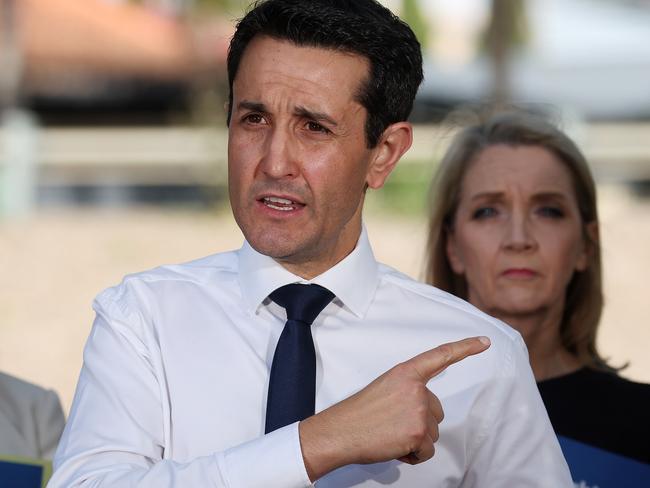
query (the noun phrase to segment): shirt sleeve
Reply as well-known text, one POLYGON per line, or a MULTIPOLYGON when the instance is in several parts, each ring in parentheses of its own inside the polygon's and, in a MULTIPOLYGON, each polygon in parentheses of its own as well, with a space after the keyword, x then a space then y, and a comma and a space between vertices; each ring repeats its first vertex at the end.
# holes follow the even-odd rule
POLYGON ((147 488, 160 487, 299 488, 311 486, 302 457, 297 422, 272 433, 222 451, 182 462, 173 459, 170 446, 171 424, 163 377, 162 360, 157 356, 155 335, 136 307, 130 307, 124 297, 104 292, 95 302, 96 318, 84 352, 84 361, 68 422, 54 459, 54 473, 47 488, 102 487, 132 487, 147 488))
POLYGON ((473 457, 463 483, 463 488, 490 488, 500 486, 516 486, 521 488, 574 487, 570 473, 540 396, 529 364, 527 350, 520 336, 503 356, 502 370, 486 392, 485 410, 480 417, 483 421, 472 449, 473 457))

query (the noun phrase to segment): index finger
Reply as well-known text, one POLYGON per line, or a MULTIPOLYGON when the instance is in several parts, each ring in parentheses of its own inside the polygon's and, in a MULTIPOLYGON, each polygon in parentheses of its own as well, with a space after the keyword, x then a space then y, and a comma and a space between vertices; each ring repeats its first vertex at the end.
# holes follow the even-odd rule
POLYGON ((435 376, 451 365, 460 361, 468 357, 485 351, 491 344, 489 338, 484 336, 468 338, 457 341, 444 344, 424 352, 408 360, 424 380, 428 381, 435 376))

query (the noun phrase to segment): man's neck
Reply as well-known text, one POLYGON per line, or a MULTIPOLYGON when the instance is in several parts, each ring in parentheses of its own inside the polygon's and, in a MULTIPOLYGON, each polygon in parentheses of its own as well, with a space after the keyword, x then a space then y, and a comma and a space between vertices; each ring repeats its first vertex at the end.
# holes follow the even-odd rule
POLYGON ((335 266, 349 255, 355 248, 354 246, 342 255, 326 256, 321 256, 318 258, 314 258, 302 260, 274 258, 276 262, 293 274, 306 280, 310 280, 324 273, 335 266))

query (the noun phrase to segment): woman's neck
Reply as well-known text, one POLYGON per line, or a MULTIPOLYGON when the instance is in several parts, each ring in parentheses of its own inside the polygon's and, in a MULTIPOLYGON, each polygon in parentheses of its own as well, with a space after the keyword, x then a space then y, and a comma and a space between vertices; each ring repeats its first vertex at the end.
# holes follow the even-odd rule
POLYGON ((575 371, 582 366, 580 360, 563 347, 560 338, 560 325, 562 316, 561 312, 546 309, 535 313, 525 314, 510 314, 498 313, 494 315, 515 329, 521 334, 528 348, 530 362, 536 381, 540 381, 564 375, 575 371))

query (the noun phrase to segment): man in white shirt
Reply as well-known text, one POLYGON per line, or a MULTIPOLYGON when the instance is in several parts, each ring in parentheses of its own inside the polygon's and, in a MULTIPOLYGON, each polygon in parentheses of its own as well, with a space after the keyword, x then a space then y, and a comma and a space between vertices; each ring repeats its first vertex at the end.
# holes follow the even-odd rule
MULTIPOLYGON (((97 315, 84 355, 84 362, 70 418, 56 456, 51 487, 306 487, 398 486, 403 487, 569 487, 572 482, 533 381, 522 340, 516 332, 454 297, 414 281, 374 260, 361 220, 365 191, 380 188, 412 140, 412 128, 406 121, 422 77, 420 47, 410 29, 373 0, 270 0, 260 3, 240 21, 229 51, 229 188, 233 213, 247 240, 239 251, 219 254, 178 266, 168 266, 126 277, 123 283, 100 294, 94 304, 97 315), (269 429, 274 372, 286 331, 298 320, 277 294, 291 285, 331 294, 312 318, 311 333, 314 349, 312 386, 303 383, 292 394, 276 393, 283 405, 281 415, 313 386, 311 413, 269 429)), ((298 375, 310 368, 299 362, 298 375)))

